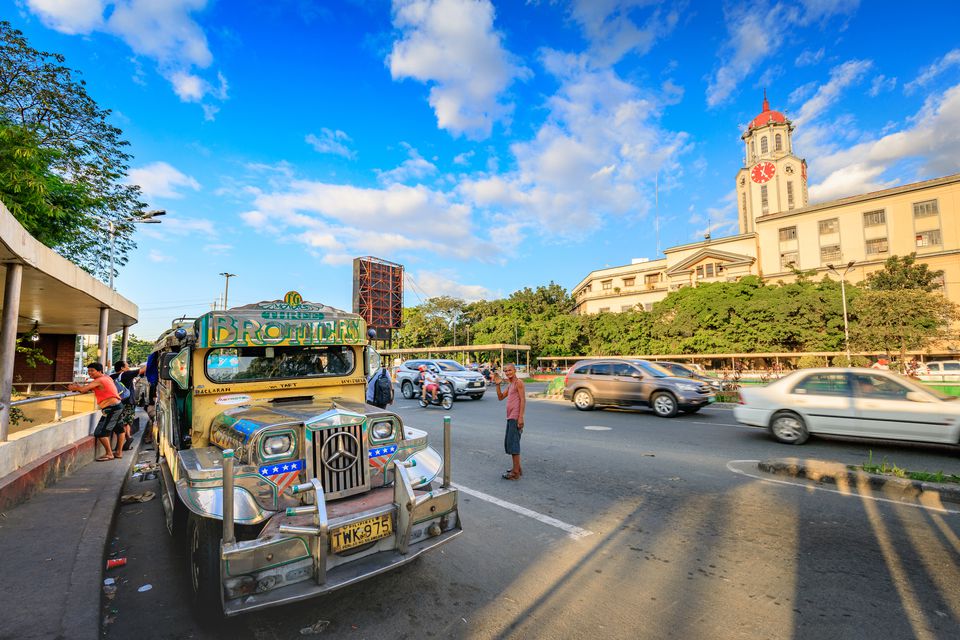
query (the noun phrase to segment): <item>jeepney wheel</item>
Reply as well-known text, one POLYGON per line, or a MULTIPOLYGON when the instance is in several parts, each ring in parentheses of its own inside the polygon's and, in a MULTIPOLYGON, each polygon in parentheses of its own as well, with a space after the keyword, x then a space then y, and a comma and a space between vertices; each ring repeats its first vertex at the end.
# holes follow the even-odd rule
POLYGON ((187 525, 187 559, 191 598, 194 605, 202 612, 222 612, 221 594, 222 588, 220 570, 220 547, 222 535, 222 525, 220 521, 201 517, 191 513, 187 525))
POLYGON ((446 410, 452 409, 453 403, 453 396, 448 394, 443 396, 441 403, 442 408, 446 410))
POLYGON ((408 381, 404 381, 401 385, 401 390, 402 394, 405 399, 412 399, 414 395, 413 385, 408 381))

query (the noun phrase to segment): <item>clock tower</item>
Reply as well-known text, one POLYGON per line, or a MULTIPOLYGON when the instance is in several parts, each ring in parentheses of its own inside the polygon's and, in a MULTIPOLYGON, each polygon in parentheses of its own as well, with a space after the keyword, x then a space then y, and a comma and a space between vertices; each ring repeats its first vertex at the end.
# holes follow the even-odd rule
POLYGON ((742 136, 745 147, 745 165, 737 172, 736 181, 737 207, 740 233, 750 233, 755 231, 755 220, 761 216, 806 206, 808 201, 806 162, 793 154, 792 143, 793 124, 781 112, 770 109, 765 90, 761 113, 751 121, 742 136))

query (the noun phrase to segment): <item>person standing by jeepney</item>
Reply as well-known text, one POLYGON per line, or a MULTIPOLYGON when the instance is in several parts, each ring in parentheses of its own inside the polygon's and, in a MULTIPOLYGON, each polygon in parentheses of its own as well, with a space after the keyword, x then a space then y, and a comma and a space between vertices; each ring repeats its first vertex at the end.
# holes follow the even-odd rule
POLYGON ((110 376, 114 381, 118 380, 130 391, 126 399, 121 400, 122 404, 121 413, 118 423, 118 428, 122 428, 122 432, 118 432, 117 448, 114 452, 114 457, 122 458, 122 451, 127 451, 131 449, 133 444, 133 431, 132 426, 135 418, 136 400, 136 389, 135 380, 139 374, 139 369, 132 371, 126 361, 120 360, 114 363, 114 373, 110 376))
POLYGON ((92 362, 86 366, 91 381, 84 385, 72 383, 67 386, 68 390, 82 393, 93 392, 98 407, 102 414, 93 435, 104 449, 104 454, 96 458, 96 461, 105 461, 115 459, 110 443, 110 435, 114 429, 120 416, 120 412, 122 407, 119 394, 113 380, 103 372, 103 365, 98 362, 92 362))
POLYGON ((516 366, 508 363, 503 369, 508 384, 506 392, 502 390, 503 380, 498 373, 494 372, 493 377, 499 401, 506 399, 506 415, 507 419, 504 444, 506 454, 512 456, 512 468, 502 474, 502 478, 510 480, 519 480, 523 474, 520 453, 520 441, 524 426, 525 402, 525 385, 516 375, 516 366))

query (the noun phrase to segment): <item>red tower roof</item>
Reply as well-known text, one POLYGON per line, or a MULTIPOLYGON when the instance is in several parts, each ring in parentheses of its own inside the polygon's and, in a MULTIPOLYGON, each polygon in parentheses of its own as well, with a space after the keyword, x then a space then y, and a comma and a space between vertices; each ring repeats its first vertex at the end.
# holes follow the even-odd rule
POLYGON ((780 123, 786 123, 786 117, 781 112, 770 109, 765 90, 764 91, 764 97, 763 101, 762 112, 749 123, 748 129, 752 129, 758 127, 763 126, 771 122, 780 123))

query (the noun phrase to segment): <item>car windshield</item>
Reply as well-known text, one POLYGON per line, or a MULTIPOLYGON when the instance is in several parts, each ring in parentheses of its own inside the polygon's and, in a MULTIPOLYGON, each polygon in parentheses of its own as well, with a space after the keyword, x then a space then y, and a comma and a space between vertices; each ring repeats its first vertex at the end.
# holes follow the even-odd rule
POLYGON ((351 347, 340 345, 310 346, 248 347, 213 349, 206 355, 205 368, 207 378, 218 383, 237 381, 267 380, 300 377, 340 376, 351 374, 355 367, 354 352, 351 347))
POLYGON ((695 372, 680 364, 667 362, 659 362, 655 365, 665 369, 675 376, 687 377, 697 375, 695 372))
POLYGON ((461 365, 455 361, 451 360, 437 360, 436 365, 443 371, 465 371, 466 369, 461 365))
POLYGON ((645 361, 637 361, 634 363, 651 376, 658 378, 673 377, 677 375, 660 365, 645 361))

